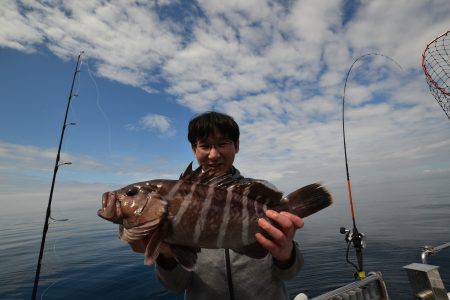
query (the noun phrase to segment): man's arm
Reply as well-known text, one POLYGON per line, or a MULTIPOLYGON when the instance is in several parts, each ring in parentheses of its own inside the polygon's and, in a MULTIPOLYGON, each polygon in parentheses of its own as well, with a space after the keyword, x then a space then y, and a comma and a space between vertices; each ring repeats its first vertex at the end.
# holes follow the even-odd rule
POLYGON ((266 215, 278 225, 278 228, 261 218, 258 223, 261 228, 266 231, 270 239, 258 232, 255 236, 259 243, 271 253, 273 257, 273 271, 276 276, 283 280, 291 279, 295 276, 303 265, 303 257, 300 251, 299 245, 293 241, 296 229, 302 228, 304 224, 301 218, 285 211, 280 213, 270 210, 266 211, 266 215))
POLYGON ((273 259, 272 271, 275 276, 282 280, 288 280, 294 278, 303 266, 304 264, 303 256, 300 250, 299 244, 293 240, 292 256, 291 261, 283 263, 279 261, 274 258, 273 259))
POLYGON ((170 248, 166 243, 162 243, 160 247, 160 254, 156 261, 156 273, 159 280, 166 288, 176 293, 178 293, 186 289, 189 285, 192 279, 192 272, 185 270, 174 258, 172 252, 170 248))
MULTIPOLYGON (((181 266, 173 257, 172 251, 168 245, 164 243, 161 243, 160 248, 160 253, 156 261, 156 273, 159 280, 167 289, 172 291, 178 293, 184 290, 189 286, 192 276, 192 272, 190 272, 181 267, 181 266)), ((140 240, 129 243, 134 252, 144 253, 149 240, 148 238, 140 240)))

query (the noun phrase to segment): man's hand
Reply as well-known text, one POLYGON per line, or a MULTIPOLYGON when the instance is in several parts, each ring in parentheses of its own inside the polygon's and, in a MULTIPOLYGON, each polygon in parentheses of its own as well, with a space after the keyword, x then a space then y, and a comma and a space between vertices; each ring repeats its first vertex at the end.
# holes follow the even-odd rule
POLYGON ((266 238, 263 234, 257 233, 255 236, 258 242, 271 253, 274 258, 280 262, 287 262, 291 259, 293 244, 292 242, 295 235, 296 230, 304 226, 303 220, 299 217, 287 212, 281 212, 279 213, 272 210, 267 210, 265 215, 277 223, 280 226, 277 228, 261 217, 258 221, 259 226, 268 233, 271 239, 266 238))

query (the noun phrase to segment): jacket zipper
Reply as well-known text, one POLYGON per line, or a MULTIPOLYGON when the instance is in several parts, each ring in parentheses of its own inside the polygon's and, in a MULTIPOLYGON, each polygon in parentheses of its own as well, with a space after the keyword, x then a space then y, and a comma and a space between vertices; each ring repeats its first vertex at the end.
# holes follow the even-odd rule
POLYGON ((229 289, 230 300, 234 300, 234 293, 232 280, 231 271, 230 257, 229 253, 229 249, 225 249, 226 267, 227 275, 228 291, 229 289))

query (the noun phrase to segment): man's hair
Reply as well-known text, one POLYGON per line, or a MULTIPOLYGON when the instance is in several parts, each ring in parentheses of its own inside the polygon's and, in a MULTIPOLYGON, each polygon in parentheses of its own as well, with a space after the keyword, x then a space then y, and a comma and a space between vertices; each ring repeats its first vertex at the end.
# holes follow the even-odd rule
POLYGON ((213 134, 217 130, 225 137, 233 141, 235 145, 239 139, 240 134, 238 125, 231 116, 221 113, 213 111, 208 111, 197 116, 190 121, 188 127, 188 138, 193 148, 198 140, 204 139, 213 134))

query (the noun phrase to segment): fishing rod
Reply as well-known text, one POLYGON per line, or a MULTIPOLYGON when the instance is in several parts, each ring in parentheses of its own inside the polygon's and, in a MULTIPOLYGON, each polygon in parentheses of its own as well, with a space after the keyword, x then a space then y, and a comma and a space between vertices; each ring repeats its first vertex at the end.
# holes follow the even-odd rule
POLYGON ((41 261, 42 261, 45 244, 46 237, 48 229, 49 219, 60 221, 68 220, 67 219, 59 220, 55 219, 51 217, 51 205, 55 183, 57 172, 60 166, 65 165, 70 165, 72 162, 60 162, 60 154, 65 131, 66 127, 71 125, 75 125, 75 123, 67 123, 67 118, 72 98, 79 95, 73 93, 73 90, 77 75, 80 71, 79 66, 80 66, 81 58, 84 52, 85 51, 81 51, 77 58, 77 62, 75 67, 72 81, 69 95, 66 108, 64 120, 62 126, 58 149, 55 162, 50 192, 46 213, 45 223, 44 224, 41 243, 38 261, 36 271, 32 295, 32 299, 35 300, 38 286, 41 267, 41 261))
POLYGON ((347 242, 346 261, 354 267, 356 271, 354 275, 356 280, 357 279, 363 280, 366 276, 363 263, 363 250, 366 246, 365 235, 357 229, 354 206, 351 188, 350 174, 349 172, 345 130, 345 99, 347 83, 352 69, 357 62, 362 59, 369 56, 381 56, 386 58, 393 62, 401 69, 403 68, 393 59, 380 53, 373 52, 364 54, 355 59, 349 69, 346 75, 342 100, 342 122, 343 140, 345 159, 347 185, 353 228, 350 230, 343 227, 340 228, 340 233, 345 235, 345 241, 347 242), (351 243, 356 251, 357 265, 349 260, 349 252, 351 243))

